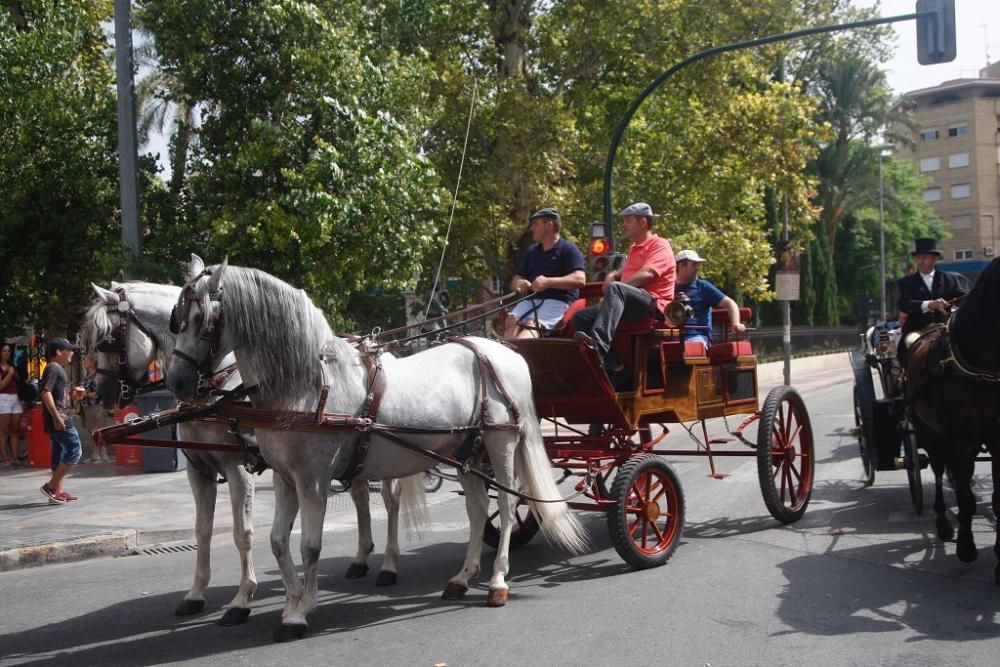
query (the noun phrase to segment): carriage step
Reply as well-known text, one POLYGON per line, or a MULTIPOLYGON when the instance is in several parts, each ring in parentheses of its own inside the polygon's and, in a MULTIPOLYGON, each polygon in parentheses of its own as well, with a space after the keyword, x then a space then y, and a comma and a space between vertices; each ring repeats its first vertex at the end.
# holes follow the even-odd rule
POLYGON ((724 444, 732 442, 736 439, 732 438, 712 438, 707 441, 709 445, 710 444, 724 444))

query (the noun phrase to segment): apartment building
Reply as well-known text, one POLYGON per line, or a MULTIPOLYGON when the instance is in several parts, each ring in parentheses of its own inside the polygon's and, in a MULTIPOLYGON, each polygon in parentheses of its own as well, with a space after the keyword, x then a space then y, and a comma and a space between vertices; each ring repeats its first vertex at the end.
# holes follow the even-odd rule
POLYGON ((952 236, 937 245, 944 256, 939 266, 944 269, 975 275, 1000 252, 1000 124, 1000 62, 981 69, 979 78, 948 81, 934 87, 909 92, 904 95, 913 105, 913 116, 919 126, 913 148, 900 146, 897 158, 913 160, 922 174, 930 179, 923 192, 923 197, 943 221, 952 236))

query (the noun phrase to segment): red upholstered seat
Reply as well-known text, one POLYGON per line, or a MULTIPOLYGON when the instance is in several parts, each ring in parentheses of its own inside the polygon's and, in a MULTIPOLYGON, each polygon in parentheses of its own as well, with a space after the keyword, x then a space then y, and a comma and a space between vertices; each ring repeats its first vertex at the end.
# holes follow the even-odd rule
POLYGON ((553 330, 553 335, 561 337, 572 337, 574 333, 574 329, 572 325, 572 317, 578 312, 587 306, 586 299, 581 298, 574 301, 569 307, 558 324, 553 330))
POLYGON ((698 358, 702 358, 706 356, 706 351, 703 343, 695 341, 668 341, 663 344, 665 359, 667 363, 682 363, 685 359, 698 358))
POLYGON ((638 333, 646 332, 655 329, 667 328, 665 322, 651 316, 640 320, 621 320, 616 329, 611 348, 624 365, 630 367, 634 366, 633 351, 633 336, 638 333))
POLYGON ((750 342, 745 340, 720 343, 710 346, 707 351, 707 355, 713 363, 718 363, 735 360, 739 356, 744 356, 751 355, 752 351, 750 342))

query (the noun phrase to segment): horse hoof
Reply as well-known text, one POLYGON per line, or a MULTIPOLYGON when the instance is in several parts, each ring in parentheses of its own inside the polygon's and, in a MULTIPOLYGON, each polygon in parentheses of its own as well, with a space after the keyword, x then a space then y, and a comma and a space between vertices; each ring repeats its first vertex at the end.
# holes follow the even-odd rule
POLYGON ((954 529, 948 521, 937 524, 937 534, 940 540, 944 542, 951 542, 954 538, 954 529))
POLYGON ((305 636, 307 625, 303 624, 282 624, 274 631, 274 641, 280 643, 299 640, 305 636))
POLYGON ((446 586, 442 594, 442 598, 446 600, 458 600, 464 598, 464 597, 469 587, 453 582, 449 582, 446 586))
POLYGON ((183 600, 175 610, 175 616, 188 616, 200 613, 204 610, 205 604, 205 600, 183 600))
POLYGON ((345 575, 346 579, 353 579, 362 578, 367 575, 369 568, 367 564, 351 563, 345 575))
POLYGON ((978 557, 978 551, 974 544, 966 547, 960 543, 956 552, 957 557, 964 563, 973 563, 978 557))
POLYGON ((384 571, 380 571, 376 579, 375 585, 379 587, 392 586, 397 584, 397 573, 395 572, 383 570, 384 571))
POLYGON ((488 595, 487 606, 492 607, 503 607, 507 602, 509 593, 508 589, 490 589, 488 595))
POLYGON ((234 626, 242 624, 246 622, 250 614, 250 609, 248 608, 231 607, 226 610, 223 616, 219 621, 219 625, 224 626, 234 626))

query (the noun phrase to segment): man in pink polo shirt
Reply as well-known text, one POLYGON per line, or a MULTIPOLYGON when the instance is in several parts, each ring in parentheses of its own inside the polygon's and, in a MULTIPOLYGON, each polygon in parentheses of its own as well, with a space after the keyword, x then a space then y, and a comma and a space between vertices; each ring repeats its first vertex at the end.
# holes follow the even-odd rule
POLYGON ((606 370, 613 374, 623 372, 624 364, 610 350, 611 342, 620 320, 640 320, 664 309, 674 296, 676 263, 669 241, 652 232, 654 215, 648 203, 639 202, 629 206, 619 213, 626 233, 632 241, 626 261, 619 272, 610 272, 604 282, 604 297, 599 305, 588 307, 578 312, 572 319, 577 339, 591 342, 602 353, 606 370))

